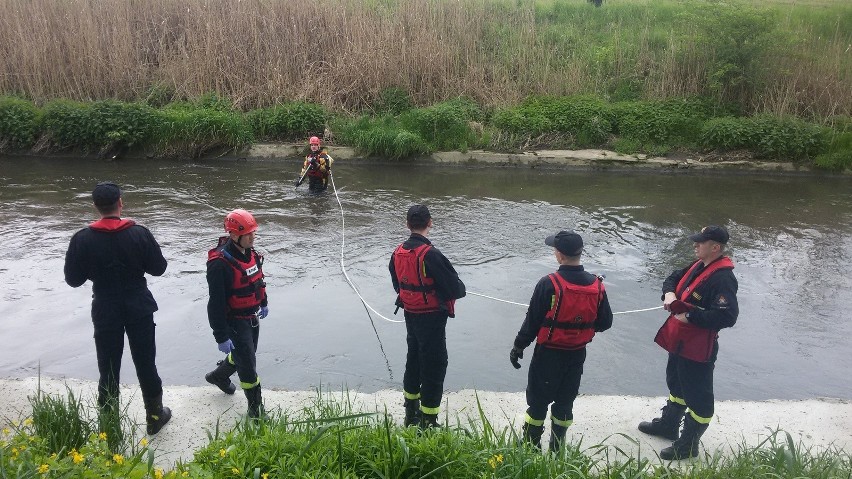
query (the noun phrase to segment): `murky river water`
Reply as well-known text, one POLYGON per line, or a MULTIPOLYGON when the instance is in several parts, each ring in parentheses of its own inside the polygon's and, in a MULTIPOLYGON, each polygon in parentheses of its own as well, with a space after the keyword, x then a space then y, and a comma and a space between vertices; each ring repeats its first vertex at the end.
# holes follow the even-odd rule
MULTIPOLYGON (((125 214, 150 227, 170 263, 165 276, 148 280, 158 304, 158 366, 165 384, 204 385, 203 375, 220 356, 206 320, 206 251, 215 245, 225 212, 240 206, 253 211, 261 224, 256 246, 265 253, 271 313, 262 323, 258 368, 265 386, 290 389, 347 387, 364 391, 400 387, 405 357, 405 326, 369 316, 341 273, 341 240, 347 273, 370 304, 392 319, 394 296, 386 267, 391 252, 407 235, 403 213, 414 201, 430 205, 435 225, 430 238, 450 259, 471 291, 526 304, 537 279, 557 268, 543 237, 561 228, 574 228, 586 238, 586 269, 604 275, 614 311, 658 306, 663 277, 692 260, 692 245, 684 236, 709 223, 722 223, 731 231, 730 249, 737 267, 741 313, 737 327, 721 332, 715 391, 720 399, 804 398, 822 396, 852 399, 852 323, 848 313, 852 299, 852 181, 846 178, 559 171, 370 165, 338 162, 334 177, 345 216, 345 231, 333 192, 316 198, 291 185, 298 166, 294 161, 125 162, 113 163, 63 159, 0 159, 0 219, 5 235, 0 247, 1 318, 0 377, 46 376, 96 379, 97 373, 90 315, 91 284, 72 290, 63 280, 64 254, 71 235, 95 217, 89 196, 95 182, 109 178, 124 186, 125 214)), ((526 308, 470 295, 457 303, 457 318, 450 321, 447 333, 450 358, 446 389, 524 390, 528 357, 519 372, 510 366, 507 355, 526 308)), ((656 311, 616 316, 614 327, 591 343, 581 392, 589 394, 665 395, 664 353, 652 340, 665 315, 656 311)), ((126 350, 122 382, 136 381, 126 350)))

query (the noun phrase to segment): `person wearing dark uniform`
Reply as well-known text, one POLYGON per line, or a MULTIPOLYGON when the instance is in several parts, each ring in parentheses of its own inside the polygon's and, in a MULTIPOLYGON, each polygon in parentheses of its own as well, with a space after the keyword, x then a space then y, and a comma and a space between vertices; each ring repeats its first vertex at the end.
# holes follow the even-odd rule
POLYGON ((407 225, 411 233, 410 237, 396 249, 392 255, 389 266, 393 287, 398 295, 396 305, 404 309, 408 348, 403 382, 405 413, 404 426, 418 425, 422 428, 436 427, 448 362, 448 354, 446 342, 446 327, 448 317, 455 317, 454 302, 466 295, 466 288, 449 261, 426 237, 433 224, 428 207, 421 205, 412 205, 407 212, 407 225))
POLYGON ((585 271, 580 261, 584 243, 580 235, 572 231, 561 231, 546 238, 545 244, 554 248, 554 256, 560 265, 557 271, 541 278, 535 287, 524 322, 517 334, 510 352, 510 362, 518 370, 521 366, 518 360, 523 358, 523 350, 535 340, 536 344, 530 364, 526 394, 528 407, 523 428, 523 439, 540 449, 548 406, 551 406, 551 433, 549 447, 550 451, 558 451, 564 443, 567 428, 573 423, 573 402, 578 394, 586 353, 586 346, 597 332, 605 331, 612 326, 613 316, 606 292, 601 278, 585 271))
POLYGON ((163 387, 155 362, 156 351, 154 314, 158 306, 147 286, 145 275, 161 276, 168 266, 160 247, 148 229, 128 219, 121 219, 123 204, 120 188, 110 181, 97 184, 92 194, 94 205, 102 218, 73 235, 66 255, 64 269, 65 280, 71 287, 79 287, 89 279, 93 284, 92 317, 99 373, 98 404, 102 411, 117 412, 121 362, 126 334, 146 410, 147 434, 155 434, 171 419, 171 410, 162 404, 163 387))
POLYGON ((677 460, 698 456, 699 439, 708 427, 714 413, 713 372, 718 350, 718 331, 735 325, 738 315, 737 291, 738 284, 733 272, 734 264, 723 252, 730 237, 725 228, 718 226, 707 226, 698 233, 691 235, 697 260, 688 267, 675 271, 667 277, 663 284, 663 307, 671 313, 656 335, 655 342, 669 353, 666 374, 669 397, 661 416, 648 422, 641 422, 638 427, 641 432, 675 441, 671 446, 661 450, 660 459, 677 460), (680 423, 683 418, 683 430, 679 433, 680 423))
POLYGON ((323 191, 327 188, 332 165, 334 161, 321 146, 319 137, 314 136, 309 139, 310 152, 306 157, 300 175, 300 180, 297 180, 295 186, 299 186, 306 176, 308 180, 310 191, 319 192, 323 191))
POLYGON ((207 309, 209 322, 220 351, 226 354, 225 358, 217 363, 217 368, 206 375, 204 379, 218 387, 227 394, 234 394, 236 388, 229 378, 236 372, 248 403, 247 417, 258 418, 263 414, 260 380, 256 370, 256 353, 259 337, 259 320, 265 318, 269 311, 262 267, 263 257, 256 252, 253 247, 258 224, 250 213, 237 208, 225 217, 224 227, 229 236, 220 237, 218 246, 208 251, 207 274, 209 297, 207 309))

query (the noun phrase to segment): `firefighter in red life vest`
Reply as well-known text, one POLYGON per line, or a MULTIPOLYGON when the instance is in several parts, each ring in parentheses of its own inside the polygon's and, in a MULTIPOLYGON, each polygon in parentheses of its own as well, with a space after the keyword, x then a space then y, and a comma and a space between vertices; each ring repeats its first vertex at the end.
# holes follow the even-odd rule
POLYGON ((567 429, 573 422, 573 402, 578 394, 586 353, 586 346, 597 333, 612 327, 613 315, 601 278, 585 271, 581 263, 583 241, 580 235, 572 231, 561 231, 546 238, 545 244, 554 248, 554 255, 560 266, 556 272, 541 278, 535 287, 525 319, 514 341, 514 345, 510 352, 510 361, 516 369, 521 367, 518 359, 523 358, 523 351, 534 339, 537 343, 530 363, 526 393, 528 407, 523 428, 523 439, 540 449, 547 409, 551 405, 551 433, 549 447, 550 451, 558 451, 564 443, 567 429))
POLYGON ((92 283, 92 317, 99 373, 98 404, 102 412, 117 414, 121 362, 126 334, 146 410, 146 430, 149 435, 157 433, 172 418, 171 410, 162 403, 163 387, 155 362, 156 351, 154 313, 159 308, 147 286, 145 275, 161 276, 168 266, 160 247, 148 229, 121 216, 123 205, 120 188, 112 182, 100 182, 92 192, 93 203, 102 218, 77 232, 72 238, 66 256, 64 270, 66 283, 73 287, 79 287, 89 279, 92 283))
POLYGON ((250 213, 241 209, 236 209, 225 216, 224 227, 229 236, 219 238, 219 246, 208 251, 207 278, 209 292, 208 319, 220 351, 227 355, 216 368, 205 376, 208 382, 215 385, 227 394, 234 394, 236 388, 229 377, 236 372, 248 402, 247 416, 254 419, 263 415, 260 379, 256 371, 256 352, 259 336, 259 320, 265 318, 269 311, 262 267, 263 259, 253 248, 258 223, 250 213))
POLYGON ((404 426, 418 425, 422 428, 436 427, 448 362, 448 355, 446 343, 446 326, 448 317, 455 317, 454 302, 466 295, 466 288, 449 261, 427 238, 433 223, 428 207, 421 205, 412 205, 407 212, 407 225, 411 233, 410 237, 395 250, 389 264, 390 273, 394 290, 398 293, 397 306, 404 308, 408 350, 403 381, 405 413, 404 426))
MULTIPOLYGON (((305 158, 303 168, 300 173, 300 178, 307 176, 309 183, 309 190, 316 192, 324 191, 327 188, 332 165, 334 161, 321 146, 320 138, 316 136, 312 136, 309 140, 310 152, 305 158)), ((302 180, 297 180, 296 186, 300 185, 302 180)))
POLYGON ((666 380, 670 395, 661 416, 649 422, 641 422, 638 427, 641 432, 675 441, 672 446, 660 450, 660 458, 666 460, 678 460, 697 456, 700 437, 706 431, 714 413, 713 372, 718 350, 718 331, 734 325, 738 316, 737 290, 738 284, 733 272, 734 264, 723 252, 729 238, 728 232, 721 226, 708 226, 688 238, 694 242, 696 261, 686 268, 672 272, 662 285, 664 308, 671 313, 658 332, 654 341, 669 352, 666 374, 666 380), (679 435, 679 427, 683 418, 683 428, 679 435))

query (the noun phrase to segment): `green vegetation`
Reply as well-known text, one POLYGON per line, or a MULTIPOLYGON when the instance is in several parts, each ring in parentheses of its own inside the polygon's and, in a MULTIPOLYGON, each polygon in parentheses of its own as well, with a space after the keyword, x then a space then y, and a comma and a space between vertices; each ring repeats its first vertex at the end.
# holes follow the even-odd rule
POLYGON ((852 456, 835 448, 816 450, 795 442, 789 434, 774 430, 755 448, 744 444, 726 454, 708 452, 700 461, 670 464, 647 460, 601 445, 568 444, 559 454, 547 454, 520 444, 513 429, 494 430, 480 408, 478 418, 445 420, 449 426, 420 433, 416 428, 401 428, 386 412, 357 412, 348 393, 334 395, 319 393, 298 412, 276 412, 268 420, 240 422, 231 432, 210 431, 208 445, 195 452, 193 461, 177 464, 168 472, 153 466, 154 458, 144 438, 125 442, 121 449, 111 446, 107 432, 96 430, 80 401, 69 392, 67 399, 38 393, 33 402, 33 415, 2 431, 0 438, 0 478, 103 477, 150 478, 283 478, 287 477, 480 478, 673 478, 795 478, 799 477, 846 478, 852 474, 852 456), (67 427, 70 431, 55 433, 67 427))

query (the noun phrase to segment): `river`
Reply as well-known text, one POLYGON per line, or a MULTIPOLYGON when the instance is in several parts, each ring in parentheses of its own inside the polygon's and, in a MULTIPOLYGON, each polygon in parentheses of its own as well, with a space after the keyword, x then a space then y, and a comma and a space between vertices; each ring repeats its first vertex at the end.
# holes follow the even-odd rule
MULTIPOLYGON (((469 291, 526 304, 538 279, 557 268, 544 236, 571 227, 585 237, 585 269, 606 276, 605 282, 614 312, 659 306, 662 279, 692 260, 692 245, 685 236, 708 224, 724 224, 732 234, 729 246, 739 284, 740 319, 734 328, 721 331, 715 383, 717 398, 753 400, 828 397, 852 399, 852 383, 845 377, 852 368, 852 323, 846 314, 852 301, 852 183, 849 178, 614 171, 584 171, 372 164, 339 160, 334 177, 345 220, 332 189, 318 197, 292 185, 300 164, 282 160, 177 162, 145 160, 110 162, 62 158, 0 158, 0 218, 6 234, 0 246, 2 340, 0 377, 46 376, 97 379, 90 313, 91 283, 74 290, 65 284, 62 272, 65 252, 71 235, 96 217, 89 194, 97 181, 113 180, 124 188, 125 215, 151 228, 170 264, 164 276, 148 280, 161 309, 156 314, 158 367, 165 384, 204 385, 204 375, 220 356, 206 320, 205 255, 222 233, 222 219, 229 210, 240 207, 253 211, 260 224, 256 246, 264 253, 271 312, 262 322, 257 366, 264 386, 291 390, 348 388, 366 392, 401 387, 406 347, 404 325, 369 315, 341 272, 341 257, 349 276, 370 306, 392 319, 394 295, 386 266, 393 248, 406 237, 405 211, 412 202, 428 204, 434 219, 433 242, 453 262, 469 291)), ((446 328, 450 358, 445 389, 524 390, 529 354, 518 371, 509 364, 508 353, 526 308, 469 294, 457 303, 457 315, 446 328)), ((665 315, 660 310, 618 315, 611 330, 597 335, 590 347, 580 392, 584 394, 665 395, 665 354, 652 340, 665 315)), ((126 349, 122 382, 136 382, 135 374, 126 349)))

